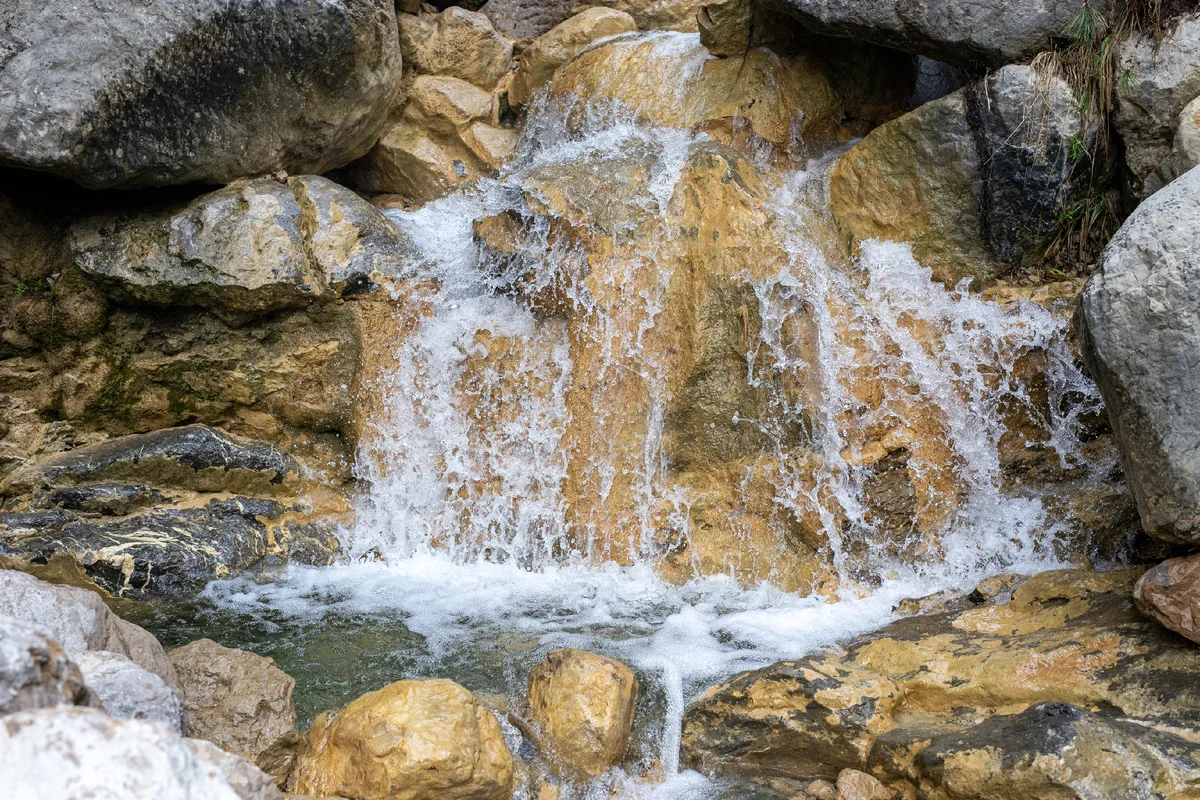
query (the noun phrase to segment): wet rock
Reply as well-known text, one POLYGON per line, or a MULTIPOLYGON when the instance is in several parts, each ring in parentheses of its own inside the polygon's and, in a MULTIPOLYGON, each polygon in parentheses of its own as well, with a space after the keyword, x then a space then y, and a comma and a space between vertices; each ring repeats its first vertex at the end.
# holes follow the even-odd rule
POLYGON ((411 201, 426 202, 444 196, 458 186, 483 176, 485 171, 472 152, 456 137, 437 133, 407 120, 401 120, 387 131, 369 155, 355 165, 355 182, 367 191, 399 195, 411 201))
POLYGON ((911 242, 916 258, 949 286, 966 276, 983 281, 1040 257, 1058 231, 1062 215, 1088 188, 1091 172, 1088 157, 1098 133, 1086 123, 1071 88, 1062 80, 1041 78, 1031 67, 1008 66, 975 83, 879 127, 844 155, 831 174, 830 205, 843 237, 852 244, 871 239, 911 242))
MULTIPOLYGON (((1200 663, 1200 650, 1137 614, 1131 595, 1137 572, 1096 573, 1061 571, 1038 574, 1015 589, 1011 601, 945 614, 903 619, 847 645, 846 650, 816 655, 740 675, 691 705, 684 716, 683 763, 710 773, 772 776, 794 780, 829 779, 846 769, 864 770, 885 783, 919 778, 922 752, 939 736, 971 735, 972 728, 997 714, 1017 714, 1040 703, 1064 703, 1103 710, 1149 741, 1155 737, 1192 736, 1200 727, 1200 693, 1189 676, 1200 663)), ((956 797, 1003 797, 995 788, 975 794, 969 781, 956 797)), ((1137 784, 1128 776, 1123 783, 1105 784, 1103 792, 1124 791, 1137 784)))
POLYGON ((808 783, 805 787, 805 793, 815 800, 838 800, 838 790, 835 784, 825 780, 819 779, 808 783))
POLYGON ((487 120, 492 117, 493 105, 492 95, 472 84, 454 77, 421 75, 414 80, 410 92, 409 102, 405 109, 406 117, 414 122, 449 133, 454 133, 476 121, 487 120))
POLYGON ((282 786, 294 762, 299 741, 293 697, 295 681, 276 666, 274 660, 244 651, 223 647, 208 639, 202 639, 171 651, 168 655, 178 674, 186 711, 187 736, 209 741, 223 749, 248 759, 270 775, 282 786))
POLYGON ((95 694, 106 713, 117 718, 163 723, 182 735, 184 728, 184 707, 180 695, 159 676, 139 666, 122 654, 105 651, 89 651, 75 655, 75 659, 89 690, 95 694))
POLYGON ((502 128, 482 122, 475 122, 459 134, 463 142, 477 159, 490 170, 496 171, 511 161, 515 153, 519 137, 518 132, 512 129, 502 128))
POLYGON ((450 680, 403 680, 357 699, 341 709, 318 715, 309 730, 288 787, 291 792, 321 796, 336 793, 361 800, 509 800, 513 790, 513 760, 505 744, 500 725, 491 712, 479 705, 472 694, 450 680))
POLYGON ((115 652, 126 656, 136 664, 157 675, 170 687, 177 688, 179 684, 175 671, 158 641, 147 631, 116 616, 104 603, 98 594, 81 588, 47 583, 25 573, 0 569, 0 613, 44 626, 68 654, 73 655, 94 650, 115 652))
POLYGON ((1181 115, 1185 107, 1200 95, 1200 14, 1181 19, 1160 41, 1153 32, 1137 33, 1121 45, 1116 71, 1122 78, 1116 83, 1115 126, 1124 143, 1126 163, 1132 175, 1134 192, 1143 197, 1153 194, 1177 176, 1170 162, 1173 143, 1180 126, 1181 115))
POLYGON ((480 10, 489 16, 496 28, 509 37, 521 40, 535 39, 569 18, 590 8, 608 8, 631 15, 639 29, 695 32, 698 28, 696 15, 705 4, 705 0, 491 0, 480 10))
POLYGON ((637 700, 638 682, 631 670, 621 662, 577 649, 554 650, 531 670, 528 679, 528 700, 531 719, 539 736, 539 742, 549 758, 564 772, 598 776, 620 763, 628 744, 637 700))
POLYGON ((838 775, 836 784, 838 800, 890 800, 895 794, 875 778, 870 775, 860 771, 851 769, 845 769, 838 775))
POLYGON ((95 484, 97 485, 71 486, 52 489, 44 493, 37 503, 42 505, 107 516, 124 516, 151 505, 164 500, 162 493, 143 484, 95 484))
POLYGON ((1200 555, 1170 559, 1153 567, 1145 573, 1135 586, 1134 595, 1138 608, 1142 613, 1171 630, 1195 642, 1200 643, 1200 555))
POLYGON ((241 800, 284 800, 285 796, 276 783, 274 778, 257 767, 251 761, 229 752, 206 740, 190 738, 184 740, 187 747, 197 759, 216 768, 241 800))
MULTIPOLYGON (((938 0, 919 3, 902 3, 895 0, 858 0, 850 4, 832 0, 782 0, 781 5, 814 31, 826 35, 857 39, 963 66, 996 67, 1027 60, 1060 39, 1069 22, 1088 4, 1085 0, 1061 0, 1033 5, 1012 3, 1001 0, 938 0)), ((1089 6, 1103 15, 1107 2, 1093 3, 1089 6)))
POLYGON ((1200 301, 1192 289, 1200 275, 1200 168, 1195 168, 1143 203, 1123 224, 1104 251, 1099 269, 1087 284, 1080 306, 1084 331, 1084 358, 1100 389, 1122 451, 1123 466, 1147 533, 1161 540, 1196 545, 1200 540, 1200 416, 1194 410, 1200 379, 1193 367, 1200 355, 1200 346, 1191 332, 1200 310, 1200 301))
POLYGON ((183 208, 146 210, 91 217, 72 226, 70 245, 75 264, 118 302, 204 307, 235 326, 268 312, 301 307, 369 287, 373 278, 398 276, 416 258, 413 246, 377 209, 351 192, 321 177, 305 176, 282 182, 268 178, 241 181, 200 197, 183 208))
POLYGON ((99 705, 89 689, 78 666, 43 627, 8 616, 0 616, 0 716, 15 712, 63 704, 72 705, 99 705))
POLYGON ((109 519, 84 517, 65 510, 0 514, 0 553, 30 565, 45 564, 59 554, 69 555, 98 586, 115 595, 131 597, 160 596, 199 588, 213 579, 237 574, 258 565, 271 552, 286 557, 295 548, 308 554, 303 560, 327 564, 334 551, 331 543, 318 526, 299 525, 295 530, 283 531, 277 524, 291 508, 273 499, 236 496, 225 499, 207 499, 201 494, 201 506, 158 506, 133 516, 109 519), (272 541, 276 532, 284 535, 280 541, 272 541))
POLYGON ((197 758, 179 735, 166 726, 135 720, 118 720, 96 709, 71 706, 17 712, 0 719, 0 755, 7 796, 18 799, 117 797, 127 800, 240 800, 218 768, 197 758))
POLYGON ((548 83, 557 69, 570 61, 599 39, 637 31, 637 24, 628 14, 605 8, 593 8, 571 17, 537 38, 522 52, 509 94, 510 102, 516 106, 524 106, 544 86, 548 83))
POLYGON ((1141 725, 1065 703, 1038 703, 1017 715, 997 715, 963 733, 938 737, 916 757, 922 784, 940 799, 1003 797, 1015 792, 1030 800, 1084 800, 1095 797, 1145 798, 1185 797, 1200 789, 1200 745, 1167 731, 1149 730, 1141 725))
POLYGON ((511 67, 513 52, 511 41, 497 32, 486 15, 452 6, 439 14, 401 15, 399 19, 400 44, 407 64, 421 74, 442 75, 458 78, 490 91, 511 67))
POLYGON ((401 64, 392 0, 318 1, 300 7, 278 2, 248 5, 227 0, 205 0, 180 7, 173 2, 115 3, 100 7, 63 1, 45 3, 17 0, 6 9, 6 35, 0 53, 0 163, 61 174, 91 188, 226 183, 242 176, 278 171, 320 173, 347 163, 369 150, 395 100, 401 64))
POLYGON ((173 488, 207 492, 251 492, 268 495, 293 492, 299 479, 299 464, 287 453, 266 443, 243 439, 205 425, 191 425, 112 439, 52 456, 37 464, 13 474, 7 481, 8 491, 73 487, 83 484, 117 481, 144 482, 160 488, 173 488))

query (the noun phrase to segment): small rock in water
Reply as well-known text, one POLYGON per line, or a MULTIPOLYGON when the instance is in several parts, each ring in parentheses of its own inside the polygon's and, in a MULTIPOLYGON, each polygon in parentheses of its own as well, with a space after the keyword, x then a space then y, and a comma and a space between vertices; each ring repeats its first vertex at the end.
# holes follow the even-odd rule
POLYGON ((528 699, 531 717, 540 739, 539 744, 549 759, 562 770, 598 776, 620 763, 629 741, 638 691, 638 682, 632 671, 621 662, 577 649, 555 650, 531 670, 528 680, 528 699))
POLYGON ((165 723, 181 735, 184 730, 184 717, 183 702, 179 694, 160 677, 137 665, 124 655, 106 651, 89 651, 78 655, 75 659, 88 687, 98 698, 106 712, 114 717, 165 723))
POLYGON ((336 791, 359 800, 509 800, 513 790, 513 761, 496 718, 467 690, 450 680, 402 680, 356 699, 341 709, 318 715, 308 732, 288 788, 294 792, 323 796, 336 791))
POLYGON ((1134 597, 1138 608, 1142 613, 1171 630, 1195 642, 1200 643, 1200 554, 1182 558, 1170 559, 1153 567, 1139 579, 1134 590, 1134 597))
POLYGON ((241 650, 224 647, 208 639, 202 639, 171 651, 168 655, 178 674, 187 714, 187 735, 207 740, 230 752, 246 757, 282 784, 292 767, 299 739, 293 698, 295 681, 276 666, 272 659, 241 650))

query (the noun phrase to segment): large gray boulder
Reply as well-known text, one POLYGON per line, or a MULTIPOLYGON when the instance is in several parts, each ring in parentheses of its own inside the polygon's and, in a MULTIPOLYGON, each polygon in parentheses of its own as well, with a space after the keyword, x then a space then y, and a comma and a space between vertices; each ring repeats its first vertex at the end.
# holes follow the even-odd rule
POLYGON ((1178 175, 1171 155, 1185 107, 1200 95, 1200 14, 1182 19, 1160 42, 1151 32, 1136 34, 1121 46, 1117 71, 1123 78, 1117 83, 1115 124, 1125 146, 1126 162, 1132 175, 1135 192, 1145 197, 1152 194, 1178 175))
POLYGON ((1087 285, 1081 301, 1085 360, 1101 391, 1121 448, 1125 471, 1147 533, 1164 541, 1200 545, 1200 368, 1200 197, 1200 167, 1193 169, 1143 203, 1123 224, 1104 252, 1099 269, 1087 285))
MULTIPOLYGON (((1026 60, 1051 46, 1079 11, 1088 4, 1087 0, 930 0, 918 3, 907 0, 778 0, 777 4, 789 11, 814 32, 834 36, 858 39, 963 66, 997 67, 1026 60)), ((1091 0, 1090 6, 1103 15, 1107 7, 1107 0, 1091 0)))
POLYGON ((194 751, 182 737, 167 726, 140 721, 116 719, 96 709, 65 705, 9 714, 0 725, 0 778, 3 782, 5 797, 14 800, 109 798, 125 800, 241 800, 220 767, 194 751))
POLYGON ((74 656, 87 686, 110 716, 122 719, 133 719, 162 723, 182 735, 185 723, 182 697, 159 676, 139 666, 122 654, 106 651, 88 651, 74 656))
POLYGON ((205 307, 231 324, 241 324, 255 316, 287 308, 297 308, 371 287, 371 275, 395 276, 414 261, 416 251, 407 238, 375 208, 349 190, 321 177, 303 176, 282 182, 269 178, 240 181, 199 197, 182 208, 151 209, 95 216, 71 227, 69 244, 74 263, 116 301, 205 307))
POLYGON ((91 188, 163 186, 193 182, 226 183, 239 177, 282 170, 294 173, 321 173, 360 157, 372 146, 396 98, 401 62, 392 0, 259 0, 140 0, 136 2, 78 2, 74 0, 8 0, 0 6, 0 164, 56 173, 91 188))
POLYGON ((25 573, 9 570, 0 570, 0 613, 42 626, 69 656, 93 650, 113 651, 129 657, 133 662, 158 675, 171 687, 178 688, 178 680, 174 668, 154 636, 140 627, 116 616, 96 593, 81 588, 48 583, 25 573))

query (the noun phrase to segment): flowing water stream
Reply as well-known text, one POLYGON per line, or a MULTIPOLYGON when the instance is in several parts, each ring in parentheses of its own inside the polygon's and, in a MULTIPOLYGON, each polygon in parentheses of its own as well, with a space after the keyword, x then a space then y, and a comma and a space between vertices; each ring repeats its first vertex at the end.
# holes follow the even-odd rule
MULTIPOLYGON (((769 510, 732 531, 769 566, 789 561, 790 520, 803 519, 831 578, 792 592, 779 567, 753 572, 730 551, 728 569, 700 557, 696 483, 681 478, 672 419, 677 363, 658 337, 671 318, 679 259, 676 206, 697 156, 717 146, 708 135, 654 125, 621 103, 543 100, 530 112, 515 161, 502 174, 411 212, 387 212, 421 247, 424 259, 396 290, 405 319, 386 378, 376 388, 381 408, 358 460, 367 489, 354 526, 344 532, 347 563, 214 583, 194 608, 176 610, 155 625, 169 645, 204 635, 271 655, 296 678, 302 719, 405 676, 449 677, 476 691, 522 697, 526 671, 550 649, 573 645, 613 656, 635 666, 643 687, 633 751, 624 767, 596 784, 588 794, 657 797, 751 796, 747 787, 730 787, 678 769, 679 724, 685 702, 734 672, 798 656, 887 624, 897 601, 1009 571, 1034 571, 1062 564, 1061 527, 1036 489, 1006 485, 999 451, 1015 406, 1033 418, 1064 465, 1079 463, 1078 417, 1098 409, 1096 390, 1073 365, 1063 317, 1032 303, 1000 305, 934 282, 904 244, 871 242, 845 264, 833 254, 824 181, 834 154, 806 159, 761 148, 747 155, 762 181, 759 236, 768 246, 729 276, 747 305, 740 382, 756 400, 728 414, 729 435, 752 437, 756 449, 729 461, 734 507, 751 506, 768 486, 769 510), (869 451, 882 431, 907 431, 904 469, 914 485, 910 524, 900 537, 873 512, 869 451), (520 222, 507 251, 481 245, 474 225, 498 217, 520 222), (1017 364, 1027 354, 1041 353, 1047 402, 1038 402, 1017 364), (556 196, 576 190, 574 239, 555 226, 556 196), (549 295, 560 310, 549 314, 534 299, 549 295)), ((654 78, 668 94, 697 77, 706 54, 692 35, 652 34, 664 70, 654 78)))

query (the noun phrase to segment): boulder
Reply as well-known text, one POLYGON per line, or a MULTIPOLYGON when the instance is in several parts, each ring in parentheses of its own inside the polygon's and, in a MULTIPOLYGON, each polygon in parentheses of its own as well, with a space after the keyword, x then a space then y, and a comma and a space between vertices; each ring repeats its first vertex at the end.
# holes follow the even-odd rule
POLYGON ((91 217, 71 226, 70 246, 74 263, 118 302, 205 307, 231 324, 241 324, 256 316, 287 308, 301 308, 319 300, 333 300, 344 294, 371 288, 373 278, 397 276, 411 265, 416 253, 410 242, 367 201, 324 178, 308 176, 279 181, 269 178, 240 181, 195 199, 183 208, 151 209, 91 217))
POLYGON ((537 38, 522 52, 509 93, 509 102, 518 107, 526 105, 539 90, 548 83, 557 69, 573 59, 599 39, 637 31, 637 25, 631 16, 622 12, 604 8, 593 8, 571 17, 537 38))
POLYGON ((1165 797, 1189 797, 1200 789, 1200 745, 1167 731, 1149 730, 1141 725, 1065 703, 1051 702, 1037 704, 1016 715, 996 715, 963 733, 938 736, 916 757, 921 783, 928 796, 956 800, 1018 796, 1027 800, 1086 800, 1103 797, 1152 800, 1165 797))
POLYGON ((1098 135, 1095 127, 1089 127, 1070 87, 1062 79, 1041 77, 1031 66, 1008 66, 973 84, 878 127, 844 155, 833 170, 830 182, 830 207, 843 237, 852 244, 871 239, 911 242, 916 258, 949 286, 967 276, 984 282, 1018 266, 1038 259, 1059 231, 1062 217, 1088 190, 1092 176, 1089 157, 1098 135))
POLYGON ((1175 139, 1168 167, 1168 177, 1172 180, 1184 174, 1200 164, 1200 96, 1186 106, 1180 115, 1175 139))
POLYGON ((845 769, 838 775, 836 783, 837 800, 891 800, 894 793, 875 778, 868 774, 857 770, 845 769))
POLYGON ((544 752, 563 772, 597 776, 620 764, 628 744, 636 706, 638 682, 631 670, 621 662, 577 649, 554 650, 531 670, 528 679, 528 700, 530 717, 544 752))
POLYGON ((360 800, 508 800, 512 796, 514 764, 498 721, 468 690, 449 680, 403 680, 363 696, 339 710, 323 713, 312 722, 288 787, 291 792, 321 796, 336 794, 360 800))
POLYGON ((124 800, 240 800, 217 767, 196 757, 178 734, 166 726, 135 720, 118 720, 96 709, 68 706, 56 707, 15 713, 0 719, 0 773, 4 779, 6 796, 14 800, 44 800, 48 798, 120 798, 124 800))
POLYGON ((116 616, 104 603, 99 594, 77 587, 47 583, 25 573, 0 569, 0 614, 17 617, 44 627, 69 656, 95 650, 116 652, 127 657, 137 665, 159 676, 170 687, 177 688, 179 684, 174 668, 155 637, 147 631, 116 616))
POLYGON ((1164 541, 1200 545, 1200 412, 1194 405, 1200 394, 1200 374, 1193 368, 1200 356, 1200 343, 1192 333, 1200 321, 1200 298, 1193 289, 1200 279, 1200 168, 1195 168, 1138 206, 1109 243, 1080 301, 1085 361, 1103 396, 1122 454, 1124 470, 1147 533, 1164 541))
POLYGON ((438 133, 403 118, 388 129, 368 156, 355 164, 355 184, 367 191, 398 195, 412 202, 427 202, 446 195, 456 187, 483 176, 487 172, 471 151, 458 137, 438 133))
POLYGON ((1145 573, 1135 586, 1134 596, 1139 610, 1148 617, 1158 622, 1167 628, 1195 642, 1200 643, 1200 554, 1186 557, 1169 559, 1153 567, 1145 573))
POLYGON ((72 661, 45 628, 10 616, 0 616, 0 716, 15 712, 63 704, 72 705, 98 705, 76 663, 72 661))
POLYGON ((198 760, 216 767, 241 800, 285 800, 285 795, 277 785, 275 779, 260 769, 250 761, 227 751, 208 741, 200 739, 189 738, 184 740, 187 747, 198 760))
POLYGON ((1040 52, 1051 48, 1078 13, 1087 6, 1104 15, 1108 4, 1106 0, 1053 0, 1033 4, 1009 2, 1005 0, 932 0, 918 3, 893 0, 780 0, 779 4, 816 33, 860 40, 962 66, 995 68, 1028 60, 1040 52))
POLYGON ((421 75, 415 78, 412 85, 408 104, 405 108, 405 116, 412 121, 430 128, 449 133, 454 133, 476 121, 491 119, 493 114, 493 99, 491 94, 466 81, 454 77, 421 75))
MULTIPOLYGON (((830 779, 846 768, 867 772, 886 784, 930 778, 936 759, 923 753, 939 737, 974 736, 995 715, 1016 715, 1040 703, 1066 703, 1109 716, 1119 731, 1138 731, 1147 748, 1167 760, 1179 758, 1178 738, 1194 740, 1200 729, 1200 691, 1191 676, 1200 663, 1200 649, 1139 615, 1131 594, 1137 571, 1098 573, 1068 570, 1040 573, 1016 588, 1007 604, 991 603, 957 611, 902 619, 836 650, 746 673, 712 690, 686 710, 683 732, 683 764, 709 773, 772 777, 801 783, 819 777, 830 779)), ((1049 762, 1021 768, 1091 775, 1103 780, 1093 794, 1037 794, 1033 797, 1143 797, 1137 777, 1112 770, 1112 755, 1090 744, 1075 755, 1056 748, 1049 762), (1054 758, 1067 758, 1067 770, 1054 766, 1054 758)), ((1039 733, 1010 739, 1013 757, 987 756, 1005 765, 985 791, 966 780, 951 797, 1014 797, 1023 780, 1006 772, 1036 749, 1039 733)), ((1006 738, 985 727, 981 730, 998 742, 1006 738)), ((1106 734, 1098 733, 1090 741, 1102 743, 1106 734)))
POLYGON ((294 696, 295 681, 276 666, 274 660, 244 651, 224 647, 208 639, 202 639, 171 651, 168 655, 178 674, 187 717, 186 733, 189 737, 205 739, 230 752, 248 759, 273 777, 282 787, 294 762, 298 742, 294 696))
POLYGON ((454 5, 439 14, 399 15, 400 44, 407 64, 419 74, 440 75, 459 78, 490 92, 511 67, 513 53, 512 42, 496 31, 487 16, 454 5))
POLYGON ((709 0, 490 0, 481 10, 490 18, 497 29, 510 38, 525 40, 537 38, 572 16, 590 8, 608 8, 629 14, 640 29, 693 32, 697 30, 697 13, 709 0))
POLYGON ((88 688, 98 699, 107 714, 122 719, 132 719, 163 723, 182 735, 184 729, 184 708, 180 695, 159 676, 139 666, 122 654, 105 651, 88 651, 74 656, 88 688))
POLYGON ((275 1, 251 4, 222 0, 199 0, 181 5, 171 0, 91 6, 63 0, 15 0, 5 8, 5 37, 0 43, 0 164, 52 172, 91 188, 160 186, 197 183, 223 184, 243 176, 273 172, 322 173, 363 155, 375 141, 397 96, 401 64, 392 0, 319 0, 301 5, 275 1))
POLYGON ((1116 74, 1123 77, 1116 82, 1114 124, 1125 146, 1125 160, 1131 174, 1135 194, 1144 198, 1157 191, 1177 176, 1171 165, 1172 147, 1179 129, 1183 109, 1200 95, 1200 14, 1178 20, 1160 39, 1154 32, 1136 33, 1120 45, 1116 74))

